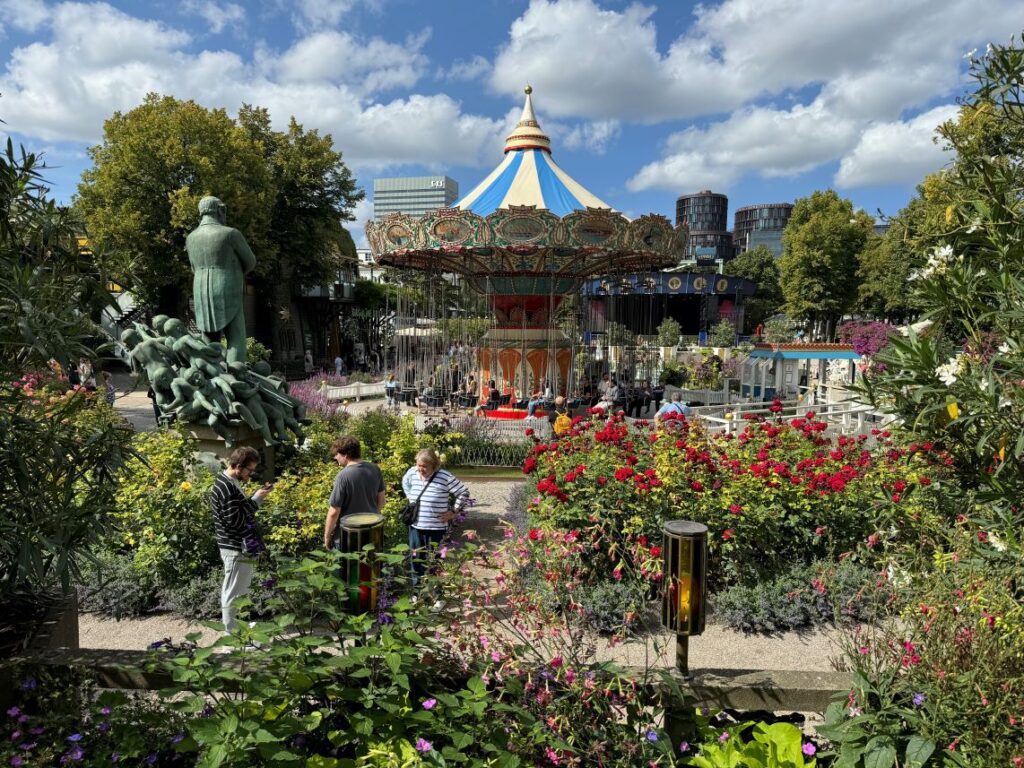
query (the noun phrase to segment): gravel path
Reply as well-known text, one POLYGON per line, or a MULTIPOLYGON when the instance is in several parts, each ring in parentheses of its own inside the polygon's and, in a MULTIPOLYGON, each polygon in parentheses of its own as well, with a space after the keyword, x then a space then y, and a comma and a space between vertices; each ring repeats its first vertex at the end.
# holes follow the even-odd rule
MULTIPOLYGON (((838 655, 835 631, 831 629, 799 634, 791 633, 774 636, 747 635, 721 626, 710 625, 704 634, 690 639, 690 669, 741 669, 829 671, 833 669, 831 659, 838 655)), ((81 614, 80 619, 80 639, 83 648, 143 649, 151 643, 168 637, 179 639, 189 632, 201 632, 209 642, 217 636, 216 632, 172 614, 161 614, 139 619, 117 621, 92 614, 81 614)), ((494 542, 501 538, 500 520, 505 516, 509 498, 520 481, 492 481, 471 479, 466 482, 477 502, 470 512, 465 526, 476 529, 483 541, 494 542)), ((662 632, 648 639, 646 644, 636 642, 612 647, 605 641, 598 641, 597 658, 638 666, 671 666, 674 662, 675 636, 662 632)))

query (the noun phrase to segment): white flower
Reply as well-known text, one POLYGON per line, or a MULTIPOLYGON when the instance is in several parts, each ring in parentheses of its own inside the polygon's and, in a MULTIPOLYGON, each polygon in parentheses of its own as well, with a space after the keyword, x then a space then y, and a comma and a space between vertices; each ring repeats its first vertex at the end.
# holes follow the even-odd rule
POLYGON ((911 278, 916 279, 927 278, 934 274, 943 274, 946 270, 949 263, 953 256, 953 250, 950 244, 934 249, 928 258, 927 264, 922 270, 912 273, 911 278))
POLYGON ((995 549, 1000 552, 1006 551, 1006 545, 994 532, 989 532, 987 542, 995 549))
POLYGON ((997 349, 999 353, 1004 355, 1009 354, 1010 348, 1008 342, 1004 341, 997 349))
POLYGON ((969 61, 974 59, 977 52, 977 48, 975 47, 969 51, 964 54, 963 58, 969 61))
POLYGON ((938 366, 935 371, 936 375, 942 382, 948 386, 952 386, 957 380, 957 376, 959 372, 961 356, 949 358, 946 364, 938 366))

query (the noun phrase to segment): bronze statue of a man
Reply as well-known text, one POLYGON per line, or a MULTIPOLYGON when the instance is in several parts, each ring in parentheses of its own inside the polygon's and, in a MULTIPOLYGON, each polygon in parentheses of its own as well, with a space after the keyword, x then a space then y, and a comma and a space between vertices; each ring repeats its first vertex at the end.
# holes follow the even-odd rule
POLYGON ((254 268, 256 260, 243 235, 236 229, 226 226, 226 207, 217 197, 207 196, 199 202, 200 224, 187 236, 186 249, 194 272, 193 295, 197 326, 202 332, 215 338, 224 333, 227 343, 227 361, 232 362, 246 362, 246 332, 243 306, 244 276, 254 268))

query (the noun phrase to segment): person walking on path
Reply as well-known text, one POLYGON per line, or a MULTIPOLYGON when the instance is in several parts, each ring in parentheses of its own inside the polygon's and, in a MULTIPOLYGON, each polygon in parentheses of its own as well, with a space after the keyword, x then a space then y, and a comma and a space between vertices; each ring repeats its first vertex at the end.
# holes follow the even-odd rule
POLYGON ((412 551, 411 582, 415 586, 426 571, 423 550, 429 547, 440 545, 451 521, 467 507, 469 499, 469 489, 449 471, 440 467, 440 459, 432 449, 424 448, 416 454, 416 463, 405 474, 402 480, 402 488, 409 502, 418 502, 418 515, 409 527, 409 546, 412 551), (453 507, 449 508, 450 497, 454 497, 453 507))
POLYGON ((324 549, 337 549, 340 543, 338 521, 342 515, 361 513, 379 513, 385 504, 385 487, 382 473, 378 466, 361 458, 361 447, 357 438, 344 435, 333 442, 331 450, 335 460, 342 469, 337 474, 329 501, 329 506, 324 529, 324 549))
POLYGON ((252 446, 234 449, 227 461, 227 469, 215 479, 211 497, 215 533, 224 569, 221 597, 222 618, 226 631, 231 632, 236 626, 237 609, 233 604, 236 599, 248 593, 252 579, 253 559, 264 547, 256 532, 255 512, 271 489, 271 484, 267 483, 250 497, 246 497, 241 484, 248 480, 259 464, 260 455, 252 446))
POLYGON ((104 400, 108 405, 113 406, 116 399, 116 391, 110 372, 103 370, 101 374, 104 390, 104 400))

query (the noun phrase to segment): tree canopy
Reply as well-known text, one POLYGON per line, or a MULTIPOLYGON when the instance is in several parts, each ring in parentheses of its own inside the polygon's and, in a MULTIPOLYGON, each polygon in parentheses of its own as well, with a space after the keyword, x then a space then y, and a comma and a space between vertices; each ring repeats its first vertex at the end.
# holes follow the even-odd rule
POLYGON ((190 290, 190 270, 184 248, 185 237, 198 222, 197 203, 205 195, 214 194, 227 204, 228 223, 242 231, 257 257, 256 279, 271 287, 295 280, 309 284, 324 280, 337 268, 339 257, 353 250, 342 225, 361 196, 340 153, 333 149, 331 137, 306 130, 292 119, 286 131, 273 131, 266 109, 244 105, 235 121, 222 109, 208 109, 194 102, 149 93, 141 105, 125 113, 117 112, 105 122, 103 142, 89 149, 94 166, 83 173, 75 202, 101 266, 147 301, 159 301, 166 310, 180 310, 190 290))
POLYGON ((815 191, 811 196, 798 199, 783 235, 783 254, 780 260, 781 286, 787 315, 816 325, 819 335, 830 337, 839 318, 853 306, 857 296, 857 277, 858 257, 872 229, 873 220, 862 211, 855 212, 851 200, 840 198, 833 190, 815 191))
POLYGON ((724 270, 726 274, 740 277, 754 282, 757 286, 756 294, 744 301, 744 316, 745 326, 748 332, 754 329, 779 310, 784 302, 780 281, 781 276, 777 259, 771 250, 762 244, 743 253, 726 263, 724 270))

